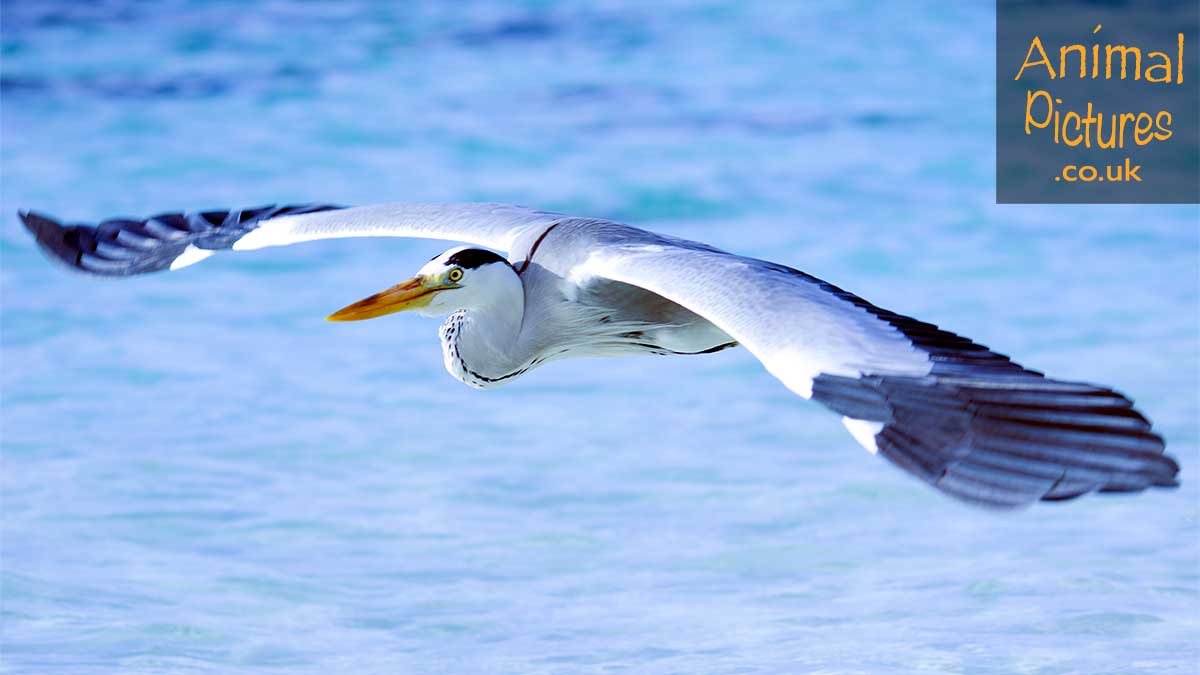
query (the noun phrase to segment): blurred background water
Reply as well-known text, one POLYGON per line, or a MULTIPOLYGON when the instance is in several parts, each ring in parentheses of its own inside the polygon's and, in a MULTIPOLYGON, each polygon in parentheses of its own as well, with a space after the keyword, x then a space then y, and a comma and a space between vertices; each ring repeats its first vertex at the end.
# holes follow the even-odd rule
POLYGON ((1120 673, 1195 672, 1200 656, 1200 503, 1191 470, 1200 465, 1200 238, 1197 207, 995 207, 994 196, 992 3, 372 2, 4 2, 2 20, 0 251, 2 258, 2 645, 3 669, 15 673, 189 672, 1120 673), (1185 468, 1181 490, 1040 506, 1014 515, 975 511, 946 499, 856 446, 834 415, 794 397, 742 349, 701 358, 559 362, 486 394, 466 388, 443 372, 434 322, 405 315, 350 326, 324 323, 327 312, 406 277, 445 244, 355 239, 218 257, 181 273, 110 282, 69 274, 42 259, 14 215, 30 207, 75 220, 277 202, 366 203, 393 200, 495 200, 618 219, 800 267, 888 307, 956 330, 1058 376, 1108 383, 1138 400, 1185 468))

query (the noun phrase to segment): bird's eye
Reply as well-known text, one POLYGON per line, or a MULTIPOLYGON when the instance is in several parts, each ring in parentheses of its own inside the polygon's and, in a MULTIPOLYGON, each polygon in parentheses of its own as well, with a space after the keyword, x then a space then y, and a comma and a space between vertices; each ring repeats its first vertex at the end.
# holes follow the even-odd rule
POLYGON ((460 280, 463 276, 463 271, 459 268, 454 268, 449 271, 448 275, 448 279, 452 282, 456 282, 460 280))

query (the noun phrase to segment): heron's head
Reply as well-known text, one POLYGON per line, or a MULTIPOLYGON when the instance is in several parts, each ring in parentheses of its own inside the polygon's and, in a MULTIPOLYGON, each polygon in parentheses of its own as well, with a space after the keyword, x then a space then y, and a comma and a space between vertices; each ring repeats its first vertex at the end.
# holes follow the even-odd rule
POLYGON ((419 270, 413 278, 341 309, 326 318, 331 321, 357 321, 410 310, 426 316, 441 316, 459 309, 483 308, 496 305, 511 297, 514 290, 521 292, 521 279, 505 258, 492 251, 462 246, 451 249, 437 256, 419 270))

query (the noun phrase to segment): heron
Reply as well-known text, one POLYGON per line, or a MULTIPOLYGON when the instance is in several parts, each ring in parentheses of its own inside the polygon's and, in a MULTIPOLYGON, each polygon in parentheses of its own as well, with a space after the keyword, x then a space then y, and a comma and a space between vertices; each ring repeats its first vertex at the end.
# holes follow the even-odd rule
POLYGON ((856 442, 948 496, 978 506, 1009 510, 1096 493, 1129 493, 1178 486, 1179 464, 1165 452, 1165 443, 1127 397, 1109 387, 1048 377, 965 337, 875 305, 828 282, 782 264, 726 252, 712 246, 611 221, 495 203, 394 203, 354 207, 315 204, 159 214, 148 218, 114 218, 95 224, 67 224, 33 211, 18 214, 47 256, 85 274, 127 276, 188 267, 222 250, 250 250, 332 238, 389 236, 437 239, 460 243, 427 262, 409 279, 334 312, 331 321, 360 321, 405 311, 445 318, 439 332, 445 366, 451 375, 471 387, 488 390, 513 381, 538 366, 564 358, 639 355, 700 355, 743 346, 788 389, 835 412, 856 442))

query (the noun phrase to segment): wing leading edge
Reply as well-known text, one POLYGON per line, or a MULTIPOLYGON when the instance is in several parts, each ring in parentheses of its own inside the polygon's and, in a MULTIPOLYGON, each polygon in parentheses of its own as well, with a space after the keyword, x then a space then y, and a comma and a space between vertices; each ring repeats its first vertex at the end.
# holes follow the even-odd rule
POLYGON ((361 237, 413 237, 465 242, 507 251, 523 233, 541 228, 563 216, 504 204, 446 204, 385 204, 348 208, 330 205, 267 206, 247 209, 165 213, 143 219, 125 218, 108 219, 96 225, 66 224, 36 212, 22 212, 20 217, 47 255, 80 271, 107 276, 126 276, 185 267, 222 250, 247 250, 334 238, 361 237))

